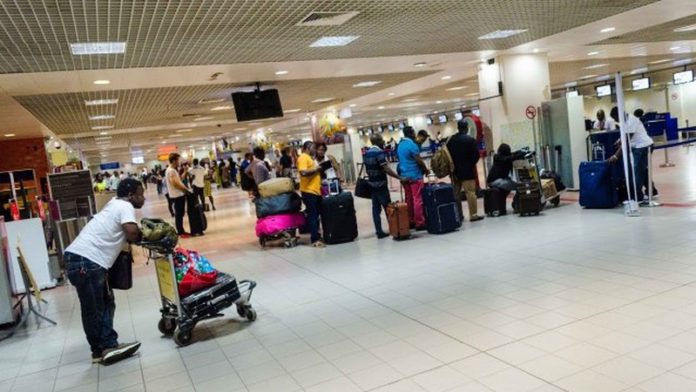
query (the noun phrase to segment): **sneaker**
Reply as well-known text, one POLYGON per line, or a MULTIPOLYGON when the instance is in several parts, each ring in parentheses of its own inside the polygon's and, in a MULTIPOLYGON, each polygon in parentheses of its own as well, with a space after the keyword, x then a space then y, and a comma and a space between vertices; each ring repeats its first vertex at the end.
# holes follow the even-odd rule
POLYGON ((475 222, 480 221, 484 219, 484 217, 480 216, 475 216, 470 219, 470 222, 475 222))
POLYGON ((326 246, 326 245, 323 241, 319 240, 311 244, 312 247, 317 248, 325 248, 326 246))
POLYGON ((101 363, 103 359, 102 354, 98 353, 92 353, 91 356, 91 360, 92 364, 94 364, 101 363))
POLYGON ((105 349, 102 354, 102 358, 101 363, 107 365, 112 364, 119 361, 129 357, 136 353, 142 343, 134 342, 130 343, 120 344, 114 348, 105 349))
POLYGON ((388 233, 382 232, 378 232, 380 233, 376 233, 376 235, 378 239, 382 239, 388 237, 389 235, 388 233))

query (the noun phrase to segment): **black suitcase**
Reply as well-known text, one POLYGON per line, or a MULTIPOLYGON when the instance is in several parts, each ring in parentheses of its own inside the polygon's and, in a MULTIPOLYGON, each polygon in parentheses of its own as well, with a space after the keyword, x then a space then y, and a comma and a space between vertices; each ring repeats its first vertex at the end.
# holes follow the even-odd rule
POLYGON ((486 215, 490 217, 494 217, 506 215, 506 192, 500 188, 492 187, 483 190, 484 194, 484 208, 486 215))
POLYGON ((189 194, 187 198, 187 208, 190 231, 190 234, 194 235, 203 234, 207 227, 207 219, 204 210, 204 206, 200 204, 198 199, 194 194, 189 194))
POLYGON ((229 274, 222 273, 218 273, 215 285, 191 294, 181 299, 182 306, 187 314, 191 317, 203 317, 207 315, 215 315, 220 311, 230 306, 241 297, 235 277, 229 274))
POLYGON ((434 234, 442 234, 454 231, 461 227, 460 206, 458 206, 455 198, 453 186, 451 184, 439 183, 437 184, 429 184, 425 185, 422 192, 422 196, 426 221, 426 226, 429 233, 434 234))
POLYGON ((356 215, 353 197, 350 192, 343 192, 336 195, 331 195, 323 198, 321 204, 320 210, 321 214, 323 239, 326 244, 335 244, 353 241, 357 238, 358 234, 356 215))
POLYGON ((296 192, 291 192, 269 197, 259 197, 255 199, 256 211, 257 218, 262 218, 267 216, 298 212, 301 210, 302 204, 301 198, 296 192))
POLYGON ((542 195, 540 185, 536 182, 522 182, 517 188, 516 194, 517 202, 517 208, 520 216, 535 215, 539 215, 542 209, 542 195))

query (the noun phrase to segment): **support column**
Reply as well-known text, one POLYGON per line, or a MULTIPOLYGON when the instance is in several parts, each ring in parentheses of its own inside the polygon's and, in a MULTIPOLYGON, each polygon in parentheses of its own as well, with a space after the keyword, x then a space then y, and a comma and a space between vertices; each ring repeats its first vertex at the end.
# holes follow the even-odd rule
POLYGON ((492 133, 492 140, 489 149, 496 149, 501 142, 505 142, 516 148, 533 145, 532 121, 527 118, 525 113, 528 106, 540 107, 542 102, 551 100, 548 59, 546 54, 524 54, 522 55, 506 55, 495 58, 493 64, 484 63, 480 65, 478 75, 480 100, 479 105, 482 120, 490 126, 492 133), (502 96, 500 90, 502 86, 502 96))

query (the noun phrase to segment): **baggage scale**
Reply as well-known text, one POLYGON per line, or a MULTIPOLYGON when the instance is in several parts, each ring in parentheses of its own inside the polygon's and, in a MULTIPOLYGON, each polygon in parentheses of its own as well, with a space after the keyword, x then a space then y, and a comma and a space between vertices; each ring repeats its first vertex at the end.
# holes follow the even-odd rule
POLYGON ((193 329, 199 321, 223 316, 222 310, 236 304, 236 309, 239 316, 251 322, 255 320, 257 315, 250 302, 251 295, 257 283, 250 280, 243 280, 237 283, 233 276, 221 273, 218 274, 225 282, 225 292, 213 292, 212 288, 203 289, 182 298, 179 294, 174 265, 174 248, 167 240, 155 242, 141 242, 136 244, 148 250, 148 260, 154 260, 162 306, 160 310, 161 318, 158 323, 158 330, 166 336, 171 336, 178 346, 186 346, 191 342, 193 329))

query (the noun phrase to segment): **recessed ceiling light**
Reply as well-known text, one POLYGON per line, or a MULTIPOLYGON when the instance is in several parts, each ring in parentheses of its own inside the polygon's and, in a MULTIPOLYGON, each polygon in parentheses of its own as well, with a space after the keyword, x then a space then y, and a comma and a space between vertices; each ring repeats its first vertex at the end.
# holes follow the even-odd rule
POLYGON ((356 107, 357 105, 353 103, 354 104, 350 104, 349 107, 356 107))
POLYGON ((110 84, 110 81, 108 80, 97 80, 93 81, 93 84, 98 85, 106 85, 110 84))
POLYGON ((8 133, 10 134, 4 134, 5 137, 14 137, 17 135, 13 133, 8 133))
POLYGON ((390 96, 394 96, 397 94, 393 92, 391 92, 387 94, 390 96))
POLYGON ((227 105, 229 106, 219 106, 209 109, 212 111, 230 110, 233 109, 233 106, 231 106, 227 105))
POLYGON ((105 105, 116 104, 118 103, 118 99, 98 99, 96 100, 86 100, 85 103, 86 106, 92 106, 105 105))
POLYGON ((95 121, 98 120, 102 120, 111 119, 115 118, 115 116, 110 114, 106 115, 101 115, 89 116, 89 120, 95 121))
POLYGON ((424 67, 428 64, 425 62, 418 62, 414 64, 414 67, 420 68, 423 67, 424 67))
POLYGON ((585 67, 583 69, 587 70, 600 68, 605 67, 606 67, 610 64, 606 64, 605 63, 601 64, 596 64, 585 67))
POLYGON ((539 51, 539 49, 538 48, 534 48, 533 51, 533 53, 538 53, 539 51))
POLYGON ((670 58, 668 59, 662 59, 653 61, 648 63, 652 65, 659 64, 671 61, 673 60, 670 58))
POLYGON ((167 142, 164 140, 160 142, 162 143, 160 144, 164 144, 167 142))
POLYGON ((594 51, 587 53, 588 56, 592 56, 596 55, 600 53, 599 51, 594 51))
POLYGON ((379 106, 378 109, 381 110, 385 108, 385 106, 379 106))
POLYGON ((441 80, 448 80, 452 79, 452 76, 447 75, 442 77, 441 76, 441 80))
POLYGON ((285 75, 289 73, 289 71, 285 70, 280 70, 275 72, 275 75, 285 75))
POLYGON ((309 47, 331 47, 344 46, 349 44, 358 39, 361 36, 324 36, 313 42, 309 47))
POLYGON ((696 31, 696 24, 692 24, 692 25, 683 26, 678 28, 676 28, 672 31, 677 32, 687 32, 696 31))
POLYGON ((76 55, 108 54, 121 54, 125 52, 126 48, 126 42, 88 42, 86 43, 74 43, 70 44, 71 54, 76 55))
POLYGON ((318 98, 310 102, 315 103, 322 103, 329 102, 335 100, 335 97, 326 97, 322 98, 318 98))
POLYGON ((215 118, 211 116, 204 116, 202 117, 198 117, 193 119, 193 121, 204 121, 209 120, 215 118))
POLYGON ((457 86, 455 87, 447 88, 446 91, 456 91, 468 88, 468 86, 457 86))
POLYGON ((381 83, 383 82, 381 81, 363 81, 365 82, 360 82, 356 84, 355 84, 351 87, 357 88, 372 87, 381 83))
POLYGON ((435 104, 440 104, 444 101, 439 100, 435 102, 437 103, 435 104))
POLYGON ((93 130, 101 130, 108 129, 112 129, 115 127, 112 125, 110 126, 94 126, 90 128, 93 130))
POLYGON ((599 31, 602 33, 607 33, 615 31, 617 29, 614 27, 610 27, 602 29, 599 31))
POLYGON ((493 32, 478 37, 479 40, 500 39, 507 38, 527 31, 527 29, 511 29, 509 30, 497 30, 493 32))

